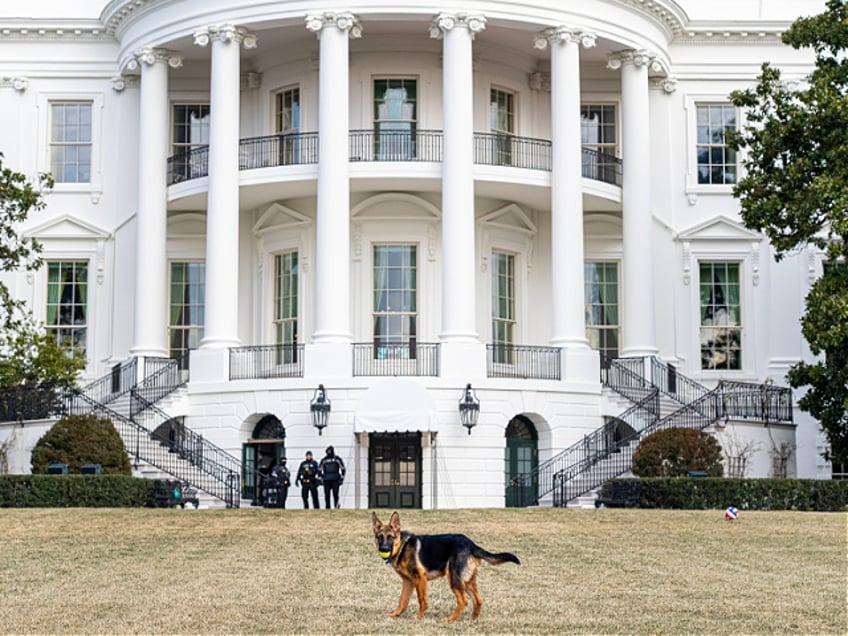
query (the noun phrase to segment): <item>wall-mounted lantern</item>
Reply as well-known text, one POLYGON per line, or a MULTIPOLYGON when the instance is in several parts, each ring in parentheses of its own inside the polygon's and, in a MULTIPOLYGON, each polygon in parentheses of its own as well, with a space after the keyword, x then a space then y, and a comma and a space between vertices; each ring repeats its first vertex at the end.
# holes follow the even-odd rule
POLYGON ((467 427, 469 436, 471 433, 471 429, 476 426, 480 410, 480 402, 469 382, 463 392, 463 396, 459 401, 459 409, 460 419, 463 426, 467 427))
POLYGON ((314 396, 310 404, 310 409, 312 416, 313 427, 317 427, 320 436, 323 430, 327 425, 328 421, 328 417, 331 410, 331 402, 326 396, 326 391, 323 384, 319 384, 318 388, 314 391, 314 396))

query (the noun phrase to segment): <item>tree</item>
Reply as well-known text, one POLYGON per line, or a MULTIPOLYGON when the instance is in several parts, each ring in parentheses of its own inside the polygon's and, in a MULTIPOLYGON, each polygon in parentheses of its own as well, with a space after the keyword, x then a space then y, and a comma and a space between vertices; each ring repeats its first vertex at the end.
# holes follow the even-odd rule
POLYGON ((742 162, 745 173, 734 188, 745 226, 768 235, 778 261, 793 250, 810 245, 825 250, 827 260, 823 276, 811 287, 801 321, 803 334, 818 362, 800 362, 791 368, 787 376, 792 387, 810 387, 798 405, 818 419, 830 442, 829 458, 836 462, 848 462, 848 274, 845 263, 848 252, 848 54, 848 1, 828 0, 824 13, 797 19, 782 36, 783 42, 796 49, 813 49, 816 66, 800 88, 785 84, 780 71, 765 62, 755 88, 731 93, 731 101, 745 112, 747 121, 738 131, 728 134, 728 143, 734 149, 747 151, 742 162))
MULTIPOLYGON (((79 353, 71 354, 37 324, 23 300, 13 298, 8 286, 0 279, 0 388, 18 387, 51 389, 72 384, 77 374, 85 365, 85 356, 79 353)), ((29 271, 38 269, 43 263, 40 257, 41 246, 35 239, 19 236, 18 227, 31 213, 43 210, 46 204, 42 194, 53 186, 53 180, 48 174, 40 174, 34 184, 24 175, 3 166, 3 153, 0 153, 0 272, 29 271)))
POLYGON ((699 430, 676 427, 655 432, 641 440, 633 455, 632 472, 641 477, 677 477, 686 476, 688 471, 696 470, 704 471, 711 477, 721 477, 723 473, 723 466, 721 462, 722 450, 717 440, 711 435, 699 430))

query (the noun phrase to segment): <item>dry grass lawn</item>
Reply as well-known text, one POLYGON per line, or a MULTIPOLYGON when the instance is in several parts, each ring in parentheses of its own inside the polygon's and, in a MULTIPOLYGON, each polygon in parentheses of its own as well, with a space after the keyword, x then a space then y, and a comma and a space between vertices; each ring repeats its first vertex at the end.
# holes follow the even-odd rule
MULTIPOLYGON (((443 579, 430 583, 430 608, 419 621, 415 598, 402 618, 385 617, 396 606, 401 579, 378 558, 371 533, 369 511, 92 509, 0 509, 0 632, 20 634, 808 634, 847 634, 846 597, 848 515, 839 513, 742 512, 738 521, 726 522, 721 511, 675 511, 526 509, 401 512, 405 528, 421 533, 464 532, 490 551, 513 551, 523 564, 483 565, 479 582, 484 604, 480 620, 470 621, 470 606, 455 624, 442 623, 456 603, 443 579)), ((378 513, 385 522, 389 512, 378 513)))

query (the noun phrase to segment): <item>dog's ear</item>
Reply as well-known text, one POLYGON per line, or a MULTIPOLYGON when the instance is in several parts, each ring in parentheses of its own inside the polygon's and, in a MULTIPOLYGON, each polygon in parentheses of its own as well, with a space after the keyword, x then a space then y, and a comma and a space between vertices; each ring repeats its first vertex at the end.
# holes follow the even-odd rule
POLYGON ((398 513, 395 511, 392 515, 389 522, 389 526, 396 532, 400 532, 400 521, 398 513))
POLYGON ((372 527, 375 532, 379 531, 381 529, 383 525, 378 518, 377 519, 376 513, 372 512, 372 527))

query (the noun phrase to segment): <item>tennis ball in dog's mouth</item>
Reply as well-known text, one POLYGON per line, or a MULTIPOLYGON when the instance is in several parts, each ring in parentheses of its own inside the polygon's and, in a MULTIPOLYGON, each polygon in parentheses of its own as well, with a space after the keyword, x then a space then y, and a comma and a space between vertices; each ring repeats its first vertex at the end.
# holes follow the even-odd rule
POLYGON ((388 551, 380 551, 380 554, 381 558, 386 559, 390 557, 391 553, 388 551))

